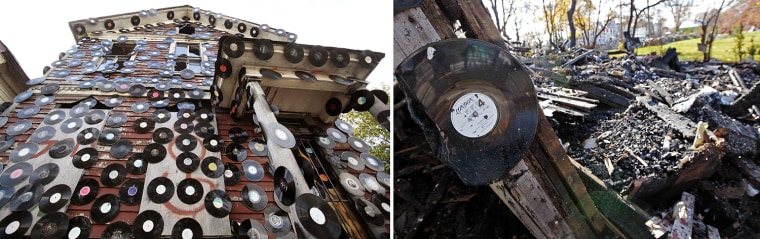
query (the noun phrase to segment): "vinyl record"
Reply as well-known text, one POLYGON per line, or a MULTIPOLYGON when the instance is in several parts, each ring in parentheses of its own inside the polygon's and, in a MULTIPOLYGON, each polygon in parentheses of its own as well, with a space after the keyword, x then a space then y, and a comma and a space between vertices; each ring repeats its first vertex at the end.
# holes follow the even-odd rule
POLYGON ((32 224, 33 218, 32 214, 27 211, 22 211, 18 212, 13 212, 8 215, 0 221, 0 238, 23 238, 26 232, 28 231, 32 224))
POLYGON ((162 144, 158 143, 151 143, 144 148, 142 154, 143 152, 143 158, 150 163, 157 163, 162 161, 166 157, 167 151, 167 150, 162 144))
POLYGON ((317 144, 323 148, 328 149, 334 149, 336 145, 336 143, 328 137, 324 137, 318 136, 320 137, 316 137, 316 140, 317 144))
POLYGON ((131 107, 132 112, 137 113, 142 113, 148 111, 150 107, 150 103, 146 101, 137 101, 132 104, 131 107))
POLYGON ((333 128, 329 128, 326 130, 328 138, 336 142, 337 143, 343 143, 347 142, 347 138, 345 134, 337 129, 333 128))
POLYGON ((272 206, 268 206, 265 210, 264 215, 264 227, 271 233, 278 237, 282 237, 287 235, 290 233, 291 225, 292 225, 287 212, 283 211, 276 207, 272 206))
POLYGON ((174 125, 174 129, 177 133, 184 134, 188 134, 193 132, 194 128, 192 121, 182 120, 177 120, 174 125))
POLYGON ((236 184, 240 181, 241 177, 239 168, 234 164, 228 162, 224 164, 225 169, 223 174, 224 178, 225 186, 231 186, 236 184))
POLYGON ((265 209, 267 206, 268 199, 265 190, 260 186, 256 184, 249 183, 242 189, 241 193, 241 197, 243 200, 244 205, 248 208, 253 211, 259 211, 265 209))
POLYGON ((346 162, 348 167, 356 171, 362 172, 365 168, 365 164, 364 160, 351 151, 344 151, 341 155, 341 159, 346 162))
POLYGON ((378 64, 378 60, 376 55, 372 52, 368 50, 364 50, 359 53, 358 57, 360 65, 366 68, 372 68, 378 64))
POLYGON ((210 178, 217 178, 222 176, 224 172, 224 166, 222 162, 219 158, 212 156, 208 156, 202 160, 200 166, 201 170, 204 174, 205 175, 210 178))
POLYGON ((341 233, 341 225, 338 216, 328 203, 321 198, 312 194, 305 193, 298 196, 295 203, 296 209, 296 215, 299 220, 298 220, 309 233, 317 238, 330 238, 337 239, 341 233))
POLYGON ((13 102, 16 103, 20 103, 28 99, 33 95, 33 91, 32 90, 28 90, 20 93, 15 96, 13 102))
MULTIPOLYGON (((192 90, 188 92, 188 94, 191 99, 194 99, 199 100, 204 98, 205 92, 203 89, 198 88, 189 89, 192 90)), ((188 88, 192 88, 190 87, 185 87, 190 85, 189 84, 183 84, 183 87, 188 88)), ((193 87, 196 85, 192 85, 193 87)))
POLYGON ((288 206, 292 205, 295 201, 296 191, 294 178, 291 172, 287 168, 280 166, 275 169, 273 184, 274 182, 274 193, 275 199, 280 201, 283 205, 288 206))
POLYGON ((250 141, 248 145, 250 150, 251 150, 253 156, 265 157, 268 156, 268 148, 266 142, 261 139, 255 138, 250 141))
POLYGON ((255 56, 259 59, 264 61, 268 60, 273 56, 274 52, 274 47, 271 40, 267 39, 255 39, 253 42, 253 51, 255 56))
POLYGON ((165 109, 156 109, 151 115, 151 119, 158 123, 164 123, 169 121, 172 117, 172 113, 165 109))
POLYGON ((126 205, 135 205, 139 204, 142 197, 144 182, 139 179, 129 179, 121 186, 119 190, 119 194, 120 202, 126 205))
POLYGON ((161 144, 166 144, 170 142, 174 139, 174 134, 172 130, 168 128, 163 127, 156 129, 153 133, 152 138, 154 142, 161 144))
MULTIPOLYGON (((7 135, 3 135, 1 136, 0 137, 0 152, 4 152, 10 148, 14 143, 15 145, 15 141, 13 137, 14 136, 7 135)), ((1 166, 0 168, 1 170, 1 166)))
POLYGON ((225 36, 227 37, 222 37, 221 42, 221 46, 220 46, 225 54, 231 58, 237 58, 241 56, 242 56, 245 51, 245 46, 243 41, 241 38, 232 36, 225 36))
POLYGON ((324 65, 327 62, 328 58, 328 53, 326 49, 324 47, 320 46, 312 46, 309 52, 308 57, 310 63, 315 67, 320 67, 324 65))
POLYGON ((91 167, 96 163, 99 158, 98 155, 98 151, 94 148, 82 148, 76 153, 72 159, 72 164, 77 168, 83 169, 87 169, 91 167))
POLYGON ((124 113, 116 113, 109 116, 106 122, 107 125, 111 127, 120 127, 126 123, 128 119, 126 114, 124 113))
POLYGON ((203 142, 205 148, 210 151, 213 152, 220 152, 224 147, 224 141, 220 136, 216 135, 212 135, 212 136, 205 138, 203 142))
POLYGON ((88 128, 79 132, 77 136, 77 143, 81 145, 88 145, 94 142, 99 138, 100 132, 98 129, 94 128, 88 128))
POLYGON ((247 150, 241 145, 236 143, 232 143, 232 144, 227 145, 226 149, 225 147, 226 156, 230 159, 237 162, 241 162, 247 158, 247 150))
POLYGON ((47 114, 43 120, 43 124, 44 123, 48 125, 55 125, 61 122, 66 118, 66 114, 64 111, 60 110, 54 110, 47 114))
POLYGON ((147 171, 148 163, 147 161, 143 159, 143 154, 141 153, 133 153, 129 158, 126 163, 127 174, 128 173, 134 175, 142 175, 146 173, 147 171))
POLYGON ((77 185, 74 190, 74 194, 71 198, 71 204, 80 206, 85 205, 93 201, 97 197, 100 187, 98 181, 94 179, 90 178, 82 178, 77 185))
POLYGON ((15 188, 12 186, 0 186, 0 207, 2 207, 6 205, 10 200, 12 196, 15 192, 15 188))
POLYGON ((295 71, 295 75, 300 79, 309 82, 317 82, 317 78, 313 75, 310 73, 303 71, 295 71))
POLYGON ((173 183, 169 178, 163 177, 157 177, 152 180, 148 185, 146 190, 148 195, 149 200, 155 203, 159 203, 159 204, 167 202, 171 199, 175 192, 175 187, 173 183))
POLYGON ((334 97, 332 97, 327 101, 325 105, 325 109, 328 115, 332 116, 336 116, 340 114, 343 110, 343 106, 342 102, 338 99, 334 97))
POLYGON ((134 131, 138 133, 148 133, 154 130, 155 128, 155 121, 149 118, 146 118, 142 117, 144 118, 139 118, 134 122, 133 127, 134 131))
POLYGON ((67 233, 69 239, 88 239, 92 228, 91 222, 87 217, 83 216, 77 216, 69 219, 69 227, 67 233))
MULTIPOLYGON (((155 90, 162 91, 162 92, 167 91, 171 88, 170 84, 166 82, 159 82, 154 85, 155 90)), ((171 76, 173 73, 173 71, 171 70, 159 70, 159 75, 161 75, 167 77, 171 76)))
POLYGON ((72 194, 72 189, 68 186, 64 184, 59 184, 50 188, 42 194, 39 203, 39 210, 44 213, 52 213, 57 211, 61 209, 68 204, 71 198, 72 194))
POLYGON ((383 195, 374 193, 376 194, 373 194, 371 199, 373 204, 381 211, 386 220, 390 220, 390 214, 391 210, 390 201, 388 198, 383 195))
POLYGON ((38 183, 44 185, 46 185, 54 180, 58 175, 60 171, 58 164, 50 162, 52 163, 46 163, 39 166, 34 170, 29 178, 29 183, 31 184, 38 183))
POLYGON ((195 154, 191 152, 184 152, 179 155, 178 156, 175 163, 176 163, 177 168, 181 171, 187 173, 191 173, 195 171, 200 166, 200 162, 199 157, 195 154))
POLYGON ((123 98, 119 95, 113 95, 104 100, 103 104, 108 107, 111 108, 113 108, 122 105, 123 101, 123 98))
POLYGON ((268 128, 265 132, 268 134, 271 134, 269 138, 276 144, 284 148, 291 148, 295 147, 295 137, 289 129, 283 125, 278 123, 268 124, 268 128))
POLYGON ((25 211, 35 206, 39 201, 42 195, 44 190, 44 186, 40 184, 27 184, 17 190, 11 198, 9 205, 9 211, 25 211))
POLYGON ((231 63, 225 58, 218 58, 215 64, 215 72, 220 76, 223 78, 227 78, 231 75, 233 70, 232 67, 231 63))
POLYGON ((197 145, 197 141, 196 137, 190 134, 182 134, 175 138, 175 144, 177 148, 184 152, 191 151, 195 149, 197 145))
POLYGON ((98 138, 98 143, 101 145, 112 145, 118 141, 119 141, 121 137, 121 133, 119 129, 115 128, 111 128, 105 130, 101 132, 98 138))
POLYGON ((268 233, 266 229, 258 220, 250 219, 245 219, 241 224, 236 233, 238 238, 243 239, 259 239, 268 238, 268 233))
POLYGON ((259 72, 262 76, 264 78, 271 80, 278 80, 282 78, 282 74, 278 72, 271 69, 263 68, 259 70, 259 72))
POLYGON ((118 159, 122 159, 127 157, 132 154, 133 144, 130 140, 122 139, 114 143, 110 148, 110 155, 115 158, 118 159))
POLYGON ((351 148, 362 153, 367 153, 371 150, 371 146, 362 140, 353 136, 349 136, 351 137, 348 137, 347 141, 351 148))
POLYGON ((14 136, 22 134, 29 130, 32 126, 33 124, 31 120, 25 119, 16 122, 8 126, 6 130, 6 134, 12 136, 14 136))
POLYGON ((0 116, 0 127, 1 127, 7 124, 8 122, 8 117, 6 116, 0 116))
POLYGON ((134 97, 143 97, 147 91, 147 89, 144 85, 140 84, 133 84, 129 89, 129 94, 134 97))
POLYGON ((242 162, 241 167, 244 176, 249 180, 255 182, 260 181, 264 176, 265 171, 264 170, 261 164, 260 165, 257 161, 251 160, 246 160, 242 162))
POLYGON ((66 235, 69 224, 68 216, 66 213, 58 212, 49 213, 42 217, 37 221, 32 229, 31 238, 37 239, 38 238, 62 238, 66 235))
POLYGON ((364 188, 361 183, 359 179, 352 175, 344 172, 345 173, 340 173, 339 177, 341 185, 343 186, 345 190, 354 195, 359 196, 364 196, 364 188))
POLYGON ((40 112, 40 107, 36 105, 31 105, 20 109, 20 110, 17 114, 17 118, 24 119, 30 118, 36 115, 40 112))
POLYGON ((85 115, 84 118, 85 123, 92 125, 97 124, 105 120, 106 116, 106 115, 105 111, 101 110, 92 110, 85 115))
POLYGON ((91 108, 91 106, 87 104, 84 104, 80 103, 70 109, 69 114, 70 117, 75 118, 79 118, 85 115, 91 108))
POLYGON ((308 189, 309 188, 313 187, 317 176, 317 172, 316 171, 312 165, 310 160, 306 156, 302 154, 298 154, 294 153, 294 155, 301 172, 304 179, 307 184, 308 189))
MULTIPOLYGON (((169 99, 170 101, 175 102, 179 102, 184 100, 185 98, 185 93, 182 89, 174 88, 172 89, 170 89, 168 93, 169 99)), ((188 70, 190 69, 186 69, 184 70, 188 70)))
POLYGON ((355 207, 357 211, 364 220, 369 223, 378 226, 384 226, 384 218, 380 209, 376 207, 373 203, 363 198, 359 198, 355 202, 355 207))
POLYGON ((374 103, 375 96, 371 91, 364 89, 359 89, 351 94, 351 98, 349 104, 354 110, 361 111, 366 111, 370 109, 374 103))
POLYGON ((391 182, 390 175, 384 172, 380 171, 376 173, 376 178, 379 183, 383 185, 387 188, 390 188, 391 184, 391 182))
POLYGON ((183 218, 176 222, 173 227, 171 237, 173 239, 203 239, 203 230, 200 224, 195 220, 191 218, 183 218))
POLYGON ((205 139, 206 138, 216 134, 216 130, 213 125, 208 122, 201 122, 197 124, 196 124, 194 128, 195 134, 200 137, 205 139))
POLYGON ((385 170, 385 167, 382 161, 376 157, 368 153, 361 153, 360 156, 365 162, 365 166, 377 172, 381 172, 385 170))
POLYGON ((155 90, 157 89, 152 89, 147 91, 147 98, 151 101, 157 101, 162 100, 165 98, 165 94, 163 91, 155 90))
POLYGON ((7 187, 12 187, 17 185, 24 181, 29 177, 30 177, 33 171, 33 167, 31 164, 24 162, 14 164, 4 170, 0 176, 0 185, 7 187))
POLYGON ((340 119, 337 119, 334 123, 335 127, 345 133, 349 135, 352 135, 354 132, 355 128, 347 122, 340 119))
POLYGON ((132 232, 135 238, 144 238, 148 239, 155 238, 160 238, 164 227, 164 223, 163 216, 159 212, 152 210, 146 210, 138 214, 133 223, 132 228, 132 232))
POLYGON ((213 216, 218 218, 222 218, 228 216, 230 212, 232 207, 232 203, 230 198, 225 191, 221 190, 210 190, 206 195, 204 201, 204 205, 208 213, 213 216))
POLYGON ((179 182, 177 186, 177 190, 176 192, 178 197, 183 203, 188 204, 194 204, 200 201, 204 194, 204 190, 201 184, 198 180, 191 178, 187 178, 179 182))
POLYGON ((377 193, 383 195, 387 192, 386 191, 385 188, 380 185, 374 176, 364 173, 360 173, 359 178, 360 181, 366 190, 371 193, 377 193))
MULTIPOLYGON (((90 215, 94 223, 104 224, 114 219, 120 210, 120 206, 119 197, 113 194, 106 194, 101 196, 93 203, 90 211, 90 215)), ((108 232, 104 232, 105 235, 108 232)))
POLYGON ((126 176, 126 168, 123 164, 113 163, 105 167, 100 175, 100 182, 106 187, 112 187, 116 186, 120 184, 125 180, 126 176))
POLYGON ((233 127, 228 131, 228 135, 233 142, 236 143, 240 144, 245 142, 248 140, 249 136, 248 132, 242 128, 238 127, 233 127))
POLYGON ((64 133, 67 134, 73 133, 79 130, 83 125, 83 120, 80 118, 70 118, 62 123, 60 130, 64 133))
MULTIPOLYGON (((133 234, 132 229, 128 223, 121 221, 117 221, 119 222, 110 223, 105 229, 102 234, 100 238, 102 239, 123 238, 127 239, 130 238, 134 238, 133 234)), ((93 221, 97 221, 94 218, 93 221)))
POLYGON ((40 106, 45 106, 50 104, 54 102, 55 100, 55 96, 39 96, 35 101, 35 105, 40 106))
POLYGON ((60 85, 57 83, 51 82, 53 83, 48 83, 40 89, 42 95, 51 95, 58 91, 60 89, 60 85))
POLYGON ((28 160, 36 154, 38 153, 39 147, 37 144, 30 142, 18 145, 15 149, 11 151, 9 157, 9 161, 14 163, 23 162, 28 160))

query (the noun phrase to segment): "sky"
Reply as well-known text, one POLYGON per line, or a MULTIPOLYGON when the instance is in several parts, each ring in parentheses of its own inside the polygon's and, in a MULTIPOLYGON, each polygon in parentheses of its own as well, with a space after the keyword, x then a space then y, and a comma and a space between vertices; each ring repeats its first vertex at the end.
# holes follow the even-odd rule
POLYGON ((10 49, 30 79, 42 76, 42 69, 57 59, 59 53, 67 50, 76 43, 68 26, 68 22, 93 17, 100 17, 144 10, 187 5, 260 24, 267 24, 271 27, 298 34, 297 43, 338 47, 359 50, 368 50, 385 53, 385 57, 367 79, 370 83, 369 89, 379 88, 381 82, 390 85, 392 80, 392 52, 393 47, 392 34, 392 1, 311 0, 288 0, 266 1, 257 0, 237 1, 164 0, 160 1, 134 0, 122 1, 97 1, 68 0, 64 1, 16 1, 11 4, 4 4, 3 12, 0 16, 0 40, 10 49))

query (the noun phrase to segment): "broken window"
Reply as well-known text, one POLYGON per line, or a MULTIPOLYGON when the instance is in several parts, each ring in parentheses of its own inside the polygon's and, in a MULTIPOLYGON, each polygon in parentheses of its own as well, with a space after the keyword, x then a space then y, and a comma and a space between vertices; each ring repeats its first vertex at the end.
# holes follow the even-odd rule
POLYGON ((175 54, 177 56, 175 68, 176 72, 186 69, 190 69, 197 74, 201 72, 202 69, 201 64, 202 59, 200 54, 201 50, 200 44, 194 43, 176 43, 175 54))

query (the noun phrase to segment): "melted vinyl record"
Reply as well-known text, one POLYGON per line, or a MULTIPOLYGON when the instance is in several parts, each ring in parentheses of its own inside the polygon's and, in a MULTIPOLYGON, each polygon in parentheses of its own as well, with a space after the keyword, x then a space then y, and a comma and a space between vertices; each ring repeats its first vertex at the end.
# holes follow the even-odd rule
POLYGON ((476 185, 489 183, 500 179, 520 160, 534 136, 538 119, 538 105, 535 90, 530 77, 524 66, 504 49, 486 42, 472 39, 452 39, 435 42, 414 53, 397 67, 395 73, 402 89, 410 102, 410 112, 416 117, 427 138, 439 158, 453 168, 466 184, 476 185))
POLYGON ((63 238, 66 234, 69 224, 68 216, 66 213, 58 212, 51 212, 42 217, 37 221, 32 229, 31 238, 63 238))
POLYGON ((296 207, 296 214, 299 220, 307 231, 318 238, 338 238, 341 233, 341 228, 338 216, 332 208, 321 198, 312 194, 305 193, 298 196, 295 203, 296 207))
POLYGON ((121 139, 112 145, 110 149, 110 155, 117 159, 122 159, 128 157, 131 153, 132 155, 133 145, 131 141, 125 139, 121 139))
POLYGON ((236 165, 228 162, 226 162, 225 164, 224 162, 225 169, 223 174, 224 178, 225 186, 231 186, 236 184, 240 181, 241 177, 239 169, 236 165))
POLYGON ((237 232, 237 237, 243 239, 261 239, 268 238, 268 233, 266 229, 258 220, 250 219, 245 219, 241 224, 237 232))
POLYGON ((54 180, 58 176, 60 169, 57 163, 47 163, 37 167, 29 178, 29 183, 39 183, 43 185, 46 185, 54 180))
POLYGON ((48 152, 50 157, 54 158, 55 159, 59 159, 67 156, 70 155, 73 150, 76 143, 73 139, 69 138, 58 141, 49 150, 48 152))
POLYGON ((291 222, 288 216, 287 212, 281 210, 275 206, 270 206, 265 209, 264 216, 265 228, 271 233, 278 237, 281 237, 289 234, 291 227, 291 222))
POLYGON ((103 232, 102 236, 101 234, 101 239, 116 238, 134 238, 133 233, 131 228, 128 223, 120 221, 119 222, 115 222, 108 225, 103 232))

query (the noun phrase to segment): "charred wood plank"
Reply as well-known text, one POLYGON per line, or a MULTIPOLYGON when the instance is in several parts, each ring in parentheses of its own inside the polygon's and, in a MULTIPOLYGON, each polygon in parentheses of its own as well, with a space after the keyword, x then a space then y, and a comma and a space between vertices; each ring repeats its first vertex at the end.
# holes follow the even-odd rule
POLYGON ((585 111, 589 111, 596 107, 597 106, 596 104, 588 103, 587 102, 570 99, 563 98, 538 92, 537 97, 540 99, 547 100, 551 100, 551 101, 561 105, 567 106, 585 111))
POLYGON ((671 109, 664 105, 658 104, 649 97, 645 96, 636 97, 638 102, 649 110, 655 112, 659 118, 665 122, 671 127, 675 129, 682 134, 686 139, 692 139, 696 136, 694 131, 697 125, 697 124, 688 118, 682 115, 675 113, 671 109))
POLYGON ((672 106, 673 104, 673 100, 671 94, 658 85, 652 81, 648 81, 648 85, 651 86, 658 95, 663 98, 668 105, 668 106, 672 106))
POLYGON ((730 106, 723 108, 723 112, 733 117, 737 117, 745 115, 752 106, 760 102, 760 81, 758 81, 744 94, 734 101, 730 106))
POLYGON ((589 97, 599 100, 601 102, 613 107, 626 107, 630 104, 629 100, 625 97, 618 94, 596 86, 589 84, 583 84, 574 87, 585 91, 589 93, 589 97))
POLYGON ((736 166, 736 167, 748 180, 755 188, 760 188, 760 168, 751 160, 746 158, 740 157, 736 157, 731 160, 736 166))
POLYGON ((675 219, 672 226, 671 232, 668 238, 671 239, 687 239, 692 238, 692 229, 694 222, 694 207, 695 199, 694 195, 690 194, 686 192, 683 192, 681 199, 674 207, 673 213, 675 219))
POLYGON ((651 68, 652 72, 660 76, 670 77, 671 78, 684 79, 686 78, 686 74, 677 72, 672 70, 666 70, 658 68, 651 68))
POLYGON ((749 155, 747 156, 757 155, 760 144, 757 130, 752 127, 722 115, 708 105, 704 105, 702 109, 703 114, 707 119, 712 129, 717 129, 722 128, 727 130, 727 135, 723 136, 726 140, 722 142, 721 146, 725 147, 726 152, 732 155, 749 155))
POLYGON ((419 227, 425 219, 430 213, 436 207, 443 196, 449 184, 449 180, 452 176, 450 171, 442 175, 437 179, 439 180, 426 200, 424 204, 424 208, 422 211, 411 224, 408 232, 405 238, 409 239, 414 238, 416 234, 420 229, 419 227))

